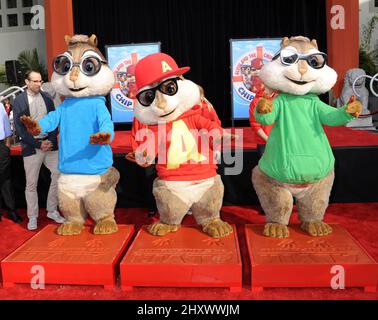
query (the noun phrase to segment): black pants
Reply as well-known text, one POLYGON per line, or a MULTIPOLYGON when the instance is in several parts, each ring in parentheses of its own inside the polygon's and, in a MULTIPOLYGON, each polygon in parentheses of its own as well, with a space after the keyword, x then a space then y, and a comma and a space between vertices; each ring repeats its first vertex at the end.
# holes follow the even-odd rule
POLYGON ((147 206, 150 211, 157 211, 156 202, 155 198, 153 195, 153 183, 157 176, 156 169, 155 165, 148 166, 150 167, 145 168, 145 186, 146 190, 145 190, 147 206))
MULTIPOLYGON (((263 155, 265 151, 266 145, 267 144, 257 144, 257 152, 260 160, 263 155)), ((260 205, 260 211, 258 212, 262 215, 265 215, 264 211, 260 205)))
POLYGON ((15 199, 14 192, 11 179, 11 164, 10 149, 5 145, 4 141, 0 141, 0 208, 2 208, 4 203, 4 207, 10 212, 14 212, 16 208, 15 205, 15 199))
POLYGON ((259 156, 259 160, 261 158, 265 150, 266 145, 264 144, 257 144, 257 151, 259 156))

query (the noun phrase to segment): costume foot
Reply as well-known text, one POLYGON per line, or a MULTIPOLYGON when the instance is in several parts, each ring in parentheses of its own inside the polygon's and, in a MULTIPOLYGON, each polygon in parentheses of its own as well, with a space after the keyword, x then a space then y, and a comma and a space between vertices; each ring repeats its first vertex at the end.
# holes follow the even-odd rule
POLYGON ((321 221, 313 221, 309 222, 304 222, 301 224, 301 228, 312 236, 325 236, 332 233, 332 227, 327 224, 321 221))
POLYGON ((118 231, 118 227, 114 219, 103 219, 105 220, 100 220, 95 226, 93 232, 95 234, 110 234, 114 233, 118 231))
POLYGON ((83 224, 76 222, 66 222, 58 227, 57 232, 60 235, 76 235, 80 234, 83 228, 83 224))
POLYGON ((276 223, 266 223, 264 229, 263 234, 268 237, 280 238, 284 238, 289 237, 289 231, 286 225, 284 225, 276 223))
POLYGON ((158 222, 148 226, 148 230, 152 235, 159 236, 163 236, 171 232, 176 232, 180 227, 180 225, 172 225, 166 224, 159 222, 158 222))
POLYGON ((233 231, 232 227, 226 222, 223 221, 219 219, 214 219, 206 224, 202 225, 202 230, 206 233, 212 237, 217 238, 224 237, 230 235, 233 231))

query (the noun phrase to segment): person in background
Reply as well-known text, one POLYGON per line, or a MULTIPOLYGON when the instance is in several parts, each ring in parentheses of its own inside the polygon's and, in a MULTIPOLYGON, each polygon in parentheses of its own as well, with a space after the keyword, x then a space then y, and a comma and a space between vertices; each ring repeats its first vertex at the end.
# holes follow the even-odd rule
MULTIPOLYGON (((257 143, 257 150, 259 158, 261 158, 265 150, 266 143, 268 139, 269 134, 274 124, 268 125, 262 125, 256 121, 254 114, 254 110, 258 103, 261 98, 265 96, 270 100, 273 100, 278 94, 278 93, 264 86, 264 89, 257 92, 254 98, 251 102, 249 112, 250 118, 249 116, 250 125, 255 136, 257 143)), ((265 213, 261 207, 260 212, 263 216, 265 213)))
POLYGON ((3 100, 3 104, 6 112, 8 116, 9 118, 12 111, 12 106, 9 99, 7 98, 3 100))
POLYGON ((25 194, 27 205, 27 213, 29 220, 27 227, 30 231, 38 228, 37 222, 39 211, 37 187, 41 165, 43 164, 51 171, 51 182, 47 199, 47 217, 58 223, 62 223, 66 220, 61 216, 57 210, 58 203, 57 192, 57 181, 59 173, 58 168, 57 130, 45 135, 34 136, 29 133, 20 119, 23 115, 31 116, 32 120, 37 120, 41 119, 48 113, 55 110, 54 104, 49 95, 41 91, 42 80, 41 75, 38 71, 27 71, 25 81, 28 89, 15 98, 13 106, 14 116, 14 121, 17 132, 21 139, 22 152, 26 179, 26 185, 25 194))
POLYGON ((249 115, 250 115, 249 119, 252 130, 255 135, 257 143, 257 150, 260 159, 264 152, 266 143, 268 139, 269 134, 273 126, 274 125, 262 125, 255 120, 254 114, 254 110, 260 98, 266 96, 269 100, 273 100, 278 94, 278 93, 266 87, 264 88, 266 89, 258 91, 254 98, 250 104, 249 115))
MULTIPOLYGON (((143 190, 146 200, 148 207, 148 217, 152 217, 156 215, 157 211, 156 202, 152 192, 153 187, 153 183, 157 175, 155 167, 156 165, 153 164, 144 166, 143 165, 145 178, 144 190, 143 190)), ((137 132, 141 130, 145 130, 146 135, 149 129, 147 125, 140 123, 134 116, 133 120, 131 134, 131 145, 133 151, 126 155, 126 159, 132 162, 136 162, 135 153, 139 145, 143 143, 142 141, 137 141, 136 138, 137 132)))
MULTIPOLYGON (((14 192, 12 185, 11 176, 11 159, 10 152, 12 133, 10 126, 9 119, 3 104, 0 102, 0 208, 3 208, 2 202, 4 202, 5 206, 8 211, 7 217, 16 223, 22 222, 22 218, 16 213, 16 208, 14 192)), ((0 211, 0 222, 2 213, 0 211)))
POLYGON ((43 92, 48 94, 53 101, 54 102, 54 106, 57 107, 62 103, 61 96, 56 92, 51 83, 52 82, 46 82, 42 84, 41 89, 43 92))

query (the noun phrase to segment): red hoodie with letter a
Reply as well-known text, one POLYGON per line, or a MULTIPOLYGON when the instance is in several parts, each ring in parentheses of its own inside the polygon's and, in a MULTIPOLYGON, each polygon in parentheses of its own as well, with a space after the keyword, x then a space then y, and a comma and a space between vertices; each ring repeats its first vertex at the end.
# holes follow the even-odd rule
MULTIPOLYGON (((215 138, 219 143, 223 130, 219 124, 202 116, 202 109, 200 105, 196 105, 173 121, 156 125, 149 125, 148 127, 154 134, 154 154, 148 153, 149 158, 158 156, 158 160, 156 164, 158 175, 161 180, 174 181, 190 181, 207 179, 216 176, 217 162, 214 157, 213 144, 215 138)), ((137 148, 151 150, 151 146, 147 145, 153 141, 148 140, 137 148)))

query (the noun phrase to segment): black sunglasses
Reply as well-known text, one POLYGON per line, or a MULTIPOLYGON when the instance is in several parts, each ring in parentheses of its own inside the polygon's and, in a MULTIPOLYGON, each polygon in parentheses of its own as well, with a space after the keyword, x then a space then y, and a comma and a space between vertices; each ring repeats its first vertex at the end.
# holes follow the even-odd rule
POLYGON ((97 74, 101 69, 102 63, 106 64, 108 62, 100 60, 98 57, 92 56, 86 57, 79 62, 81 63, 76 63, 69 57, 65 55, 61 55, 56 57, 53 61, 53 67, 54 71, 60 75, 66 75, 71 71, 74 66, 78 66, 80 68, 81 72, 88 76, 93 76, 97 74))
POLYGON ((321 52, 309 54, 301 54, 296 52, 289 49, 282 49, 284 50, 278 52, 272 59, 272 60, 276 60, 280 56, 280 60, 283 65, 289 66, 296 63, 300 60, 304 60, 307 61, 308 65, 313 68, 316 69, 320 69, 324 67, 327 61, 327 54, 321 52))
POLYGON ((162 93, 166 95, 171 96, 175 95, 177 93, 178 89, 177 81, 182 79, 178 77, 174 78, 168 79, 160 83, 158 86, 148 89, 142 91, 137 94, 136 97, 140 104, 146 107, 151 105, 152 103, 155 99, 156 90, 158 90, 162 93))

